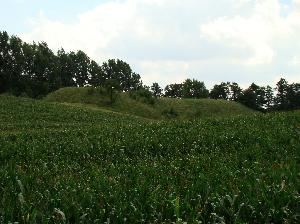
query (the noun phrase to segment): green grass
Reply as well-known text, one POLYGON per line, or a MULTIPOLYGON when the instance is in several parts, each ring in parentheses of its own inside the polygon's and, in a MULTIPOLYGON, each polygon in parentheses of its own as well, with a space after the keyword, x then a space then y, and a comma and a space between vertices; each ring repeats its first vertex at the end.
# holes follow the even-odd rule
POLYGON ((0 95, 0 223, 18 222, 25 223, 185 223, 300 223, 300 216, 300 112, 261 114, 252 114, 226 118, 213 118, 190 121, 154 121, 93 108, 88 108, 81 105, 66 105, 0 95))
POLYGON ((109 99, 106 95, 96 90, 92 91, 90 86, 85 88, 63 88, 48 95, 45 100, 52 102, 64 102, 71 103, 88 104, 114 111, 122 113, 130 114, 151 119, 158 119, 160 120, 170 118, 170 116, 166 116, 166 112, 170 111, 171 109, 177 113, 177 116, 171 118, 182 119, 188 119, 192 120, 197 118, 218 117, 226 117, 240 115, 244 115, 254 113, 252 110, 236 102, 230 102, 223 100, 199 99, 181 99, 163 98, 157 99, 153 105, 145 103, 141 101, 132 99, 128 93, 121 93, 117 96, 115 104, 109 105, 108 103, 109 99))

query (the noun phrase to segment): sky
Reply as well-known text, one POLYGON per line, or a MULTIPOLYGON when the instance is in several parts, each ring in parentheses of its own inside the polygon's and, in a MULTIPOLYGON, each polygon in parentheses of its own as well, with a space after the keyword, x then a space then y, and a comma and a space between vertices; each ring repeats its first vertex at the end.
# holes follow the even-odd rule
POLYGON ((92 0, 86 1, 72 0, 0 0, 0 30, 6 31, 11 35, 17 35, 26 42, 39 41, 45 41, 54 52, 62 47, 68 51, 82 50, 100 64, 111 58, 118 58, 129 63, 133 70, 141 75, 143 82, 148 85, 157 82, 162 86, 172 83, 179 83, 188 78, 194 78, 205 82, 208 88, 223 81, 235 81, 243 87, 247 87, 253 82, 260 85, 270 85, 274 86, 281 76, 291 82, 300 82, 300 0, 161 0, 92 0))

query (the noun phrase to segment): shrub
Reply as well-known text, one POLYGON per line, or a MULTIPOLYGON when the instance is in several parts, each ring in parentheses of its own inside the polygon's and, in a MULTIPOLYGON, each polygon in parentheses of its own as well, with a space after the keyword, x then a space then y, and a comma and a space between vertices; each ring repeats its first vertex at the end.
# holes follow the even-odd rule
POLYGON ((162 112, 162 115, 168 118, 174 118, 178 116, 178 115, 177 111, 173 108, 169 108, 171 109, 167 109, 162 112))
POLYGON ((133 99, 147 104, 154 105, 155 101, 155 97, 154 99, 153 95, 150 90, 149 90, 145 88, 140 88, 140 89, 133 91, 129 92, 129 96, 133 99))

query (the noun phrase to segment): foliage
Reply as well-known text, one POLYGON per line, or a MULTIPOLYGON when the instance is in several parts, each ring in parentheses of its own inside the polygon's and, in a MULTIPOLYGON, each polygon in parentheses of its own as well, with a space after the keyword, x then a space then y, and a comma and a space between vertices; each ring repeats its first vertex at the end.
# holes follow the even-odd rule
POLYGON ((108 103, 112 104, 116 101, 118 94, 119 90, 120 92, 121 87, 119 82, 115 79, 107 79, 104 84, 105 89, 106 89, 109 96, 110 102, 108 103))
POLYGON ((203 98, 207 98, 209 94, 209 92, 206 88, 204 82, 201 82, 195 79, 186 79, 183 83, 179 84, 171 84, 166 86, 165 91, 165 95, 166 97, 179 98, 183 97, 184 98, 198 98, 196 99, 203 98))
POLYGON ((215 99, 222 99, 227 100, 229 99, 230 89, 230 83, 227 82, 227 83, 222 82, 220 85, 215 85, 211 91, 210 92, 210 98, 215 99))
POLYGON ((10 36, 5 32, 0 32, 0 93, 7 92, 11 93, 17 96, 24 94, 34 98, 40 98, 62 87, 104 86, 107 80, 116 80, 122 91, 128 91, 141 87, 140 75, 133 72, 128 64, 124 61, 111 59, 99 66, 95 61, 90 59, 87 54, 80 50, 76 52, 72 52, 66 53, 63 48, 58 51, 56 56, 51 50, 45 42, 29 44, 14 36, 10 36))
POLYGON ((242 92, 242 90, 237 83, 233 82, 229 84, 230 90, 230 100, 234 101, 238 101, 237 100, 241 94, 242 92))
POLYGON ((162 96, 162 89, 159 85, 159 84, 155 82, 156 83, 153 83, 151 87, 151 91, 153 95, 153 96, 157 98, 162 96))
POLYGON ((135 90, 141 87, 140 75, 137 74, 132 72, 132 70, 129 65, 125 62, 121 60, 117 59, 118 60, 111 59, 107 61, 109 62, 104 62, 102 66, 102 70, 104 74, 104 76, 107 80, 111 79, 115 80, 119 83, 121 91, 126 91, 135 90))
POLYGON ((285 79, 281 78, 277 84, 276 86, 277 94, 275 98, 275 109, 282 110, 287 110, 300 108, 300 85, 299 83, 295 83, 289 84, 285 79))
POLYGON ((183 94, 182 93, 182 89, 183 85, 181 84, 170 84, 165 87, 165 97, 180 98, 181 98, 183 94))
POLYGON ((276 85, 277 86, 276 88, 277 92, 276 99, 276 104, 278 109, 288 109, 288 97, 287 99, 288 91, 288 82, 284 79, 282 77, 276 85))
POLYGON ((209 92, 206 88, 204 83, 194 79, 187 79, 183 82, 182 91, 182 97, 187 98, 197 98, 195 99, 204 98, 208 98, 209 94, 209 92))
POLYGON ((221 99, 228 100, 237 101, 240 96, 241 96, 242 92, 242 90, 237 83, 233 82, 234 83, 226 82, 227 83, 223 82, 222 83, 218 85, 214 85, 213 89, 210 92, 209 96, 213 99, 221 99))
POLYGON ((273 107, 274 101, 273 91, 271 87, 269 86, 265 87, 261 87, 257 85, 254 83, 252 83, 249 88, 243 91, 241 95, 237 98, 237 101, 253 109, 262 111, 271 109, 273 107))
POLYGON ((140 88, 136 90, 134 90, 129 92, 129 96, 133 99, 147 104, 153 105, 155 103, 155 99, 152 92, 149 89, 149 87, 145 86, 140 88))
POLYGON ((167 109, 163 110, 162 115, 168 118, 175 118, 179 115, 178 114, 174 108, 172 107, 169 109, 167 109))
POLYGON ((291 109, 295 109, 300 108, 300 84, 298 83, 293 83, 288 86, 288 91, 287 96, 289 103, 290 110, 291 109))

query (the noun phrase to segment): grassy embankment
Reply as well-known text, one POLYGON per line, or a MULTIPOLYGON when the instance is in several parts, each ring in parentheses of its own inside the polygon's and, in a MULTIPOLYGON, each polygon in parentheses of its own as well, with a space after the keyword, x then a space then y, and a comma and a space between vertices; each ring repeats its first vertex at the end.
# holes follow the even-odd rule
POLYGON ((235 102, 230 102, 223 100, 199 99, 180 99, 162 98, 155 100, 153 104, 146 103, 141 99, 133 99, 129 93, 121 93, 116 97, 116 101, 110 106, 107 94, 88 87, 86 88, 63 88, 46 96, 46 101, 55 102, 73 103, 89 105, 91 107, 97 108, 98 107, 122 113, 130 114, 152 119, 163 119, 170 117, 180 119, 192 119, 212 117, 226 117, 234 115, 244 115, 252 113, 254 112, 252 110, 242 105, 235 102), (173 116, 171 110, 178 115, 173 116))

